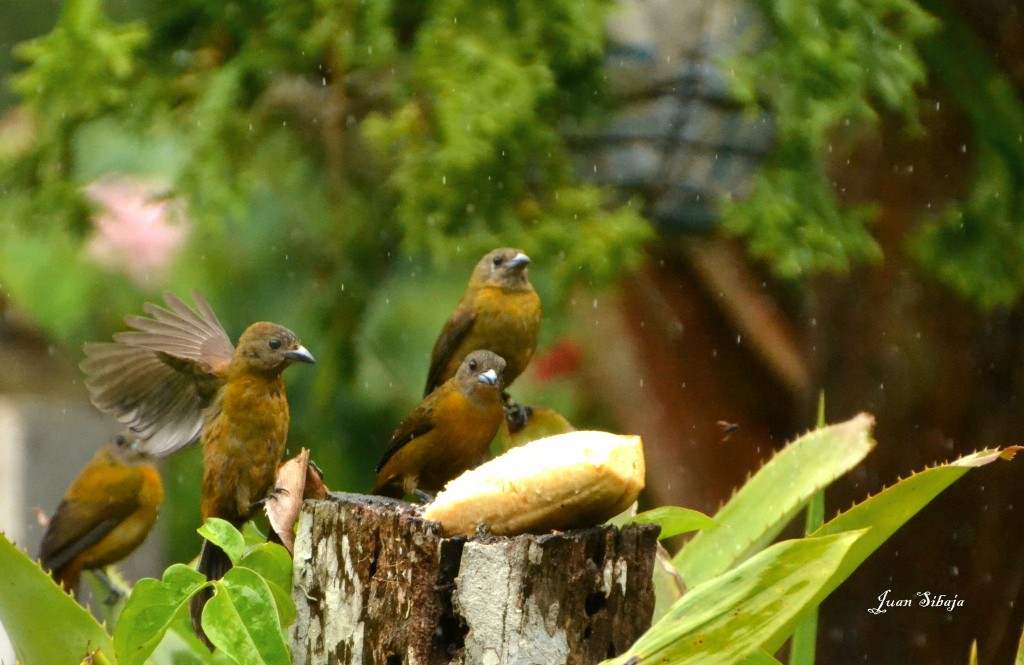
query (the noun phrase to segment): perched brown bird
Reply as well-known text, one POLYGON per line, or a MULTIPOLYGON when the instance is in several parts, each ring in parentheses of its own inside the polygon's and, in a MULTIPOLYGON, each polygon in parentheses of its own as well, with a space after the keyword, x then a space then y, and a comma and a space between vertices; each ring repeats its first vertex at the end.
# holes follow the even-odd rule
MULTIPOLYGON (((93 403, 101 410, 113 414, 141 439, 140 447, 154 455, 166 455, 202 438, 204 467, 201 506, 202 518, 219 517, 238 527, 255 515, 273 488, 274 477, 284 453, 290 415, 281 373, 293 362, 314 363, 314 359, 290 330, 272 323, 257 322, 244 331, 235 350, 214 312, 198 292, 194 292, 195 311, 171 294, 164 295, 168 310, 148 303, 143 310, 153 318, 130 316, 124 320, 134 331, 115 334, 114 343, 88 344, 82 366, 93 403)), ((222 550, 205 540, 197 569, 211 579, 219 579, 232 565, 222 550)), ((212 592, 193 596, 193 622, 200 636, 205 638, 198 623, 202 608, 212 592)))
POLYGON ((505 360, 490 351, 476 350, 467 355, 455 375, 427 396, 395 432, 377 468, 377 474, 372 493, 400 497, 406 494, 426 495, 424 490, 436 492, 448 481, 482 461, 503 417, 501 398, 505 360))
POLYGON ((159 474, 146 455, 134 447, 134 437, 119 435, 101 448, 81 471, 68 488, 60 505, 50 520, 40 547, 40 559, 43 567, 50 570, 54 580, 73 593, 83 570, 94 570, 113 594, 118 592, 99 570, 125 558, 141 545, 155 524, 164 496, 164 489, 159 474))
POLYGON ((491 251, 477 263, 466 290, 457 306, 445 324, 434 346, 424 394, 425 396, 456 374, 467 354, 476 349, 489 350, 505 359, 504 383, 507 389, 529 364, 536 348, 541 322, 541 302, 529 280, 527 269, 531 259, 519 250, 503 248, 491 251))

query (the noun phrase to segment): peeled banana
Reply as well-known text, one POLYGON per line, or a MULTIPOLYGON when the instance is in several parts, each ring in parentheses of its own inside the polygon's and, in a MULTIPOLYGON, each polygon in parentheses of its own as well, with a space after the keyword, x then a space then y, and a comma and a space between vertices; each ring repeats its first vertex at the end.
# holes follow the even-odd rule
POLYGON ((526 533, 538 534, 599 524, 629 507, 644 487, 645 467, 641 437, 594 431, 576 431, 539 439, 512 450, 450 481, 424 511, 424 518, 440 522, 444 536, 473 535, 481 525, 495 535, 511 536, 526 533))

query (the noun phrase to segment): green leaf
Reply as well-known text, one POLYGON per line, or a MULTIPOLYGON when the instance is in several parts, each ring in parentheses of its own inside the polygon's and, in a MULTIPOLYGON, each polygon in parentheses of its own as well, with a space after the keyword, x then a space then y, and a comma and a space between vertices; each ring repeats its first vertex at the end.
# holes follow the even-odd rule
POLYGON ((874 421, 870 415, 862 414, 846 422, 812 431, 788 445, 754 475, 713 518, 716 522, 726 527, 701 531, 675 555, 674 563, 688 586, 692 587, 713 578, 762 549, 775 538, 814 494, 861 461, 875 445, 869 434, 874 421))
POLYGON ((807 613, 796 627, 790 649, 789 665, 814 665, 816 653, 816 648, 818 624, 818 608, 814 608, 807 613))
POLYGON ((247 550, 251 549, 260 545, 267 543, 267 535, 261 532, 257 526, 254 520, 250 520, 242 526, 241 531, 247 550))
POLYGON ((228 522, 219 518, 210 518, 197 530, 203 537, 222 548, 231 560, 233 564, 237 564, 245 552, 246 548, 245 540, 241 532, 228 522))
POLYGON ((851 549, 866 532, 859 531, 825 537, 786 541, 773 545, 732 570, 695 587, 671 608, 669 613, 638 640, 630 650, 610 663, 623 665, 638 656, 641 662, 668 662, 678 665, 693 663, 707 665, 739 663, 758 654, 777 634, 790 632, 802 612, 819 602, 827 593, 827 586, 851 549))
POLYGON ((292 573, 292 559, 285 548, 278 544, 265 542, 249 550, 239 561, 237 565, 249 568, 263 577, 268 581, 275 583, 284 588, 290 588, 292 573))
POLYGON ((174 564, 165 571, 162 580, 148 578, 140 580, 135 586, 122 612, 115 630, 114 643, 120 665, 132 665, 145 663, 161 641, 177 615, 184 612, 189 598, 207 583, 203 575, 183 564, 174 564))
POLYGON ((1015 658, 1014 665, 1024 665, 1024 630, 1022 630, 1022 634, 1019 642, 1017 652, 1015 658))
MULTIPOLYGON (((789 665, 814 665, 816 652, 818 620, 818 611, 816 607, 807 613, 797 627, 790 646, 789 665)), ((807 506, 805 525, 805 534, 809 534, 821 527, 824 521, 825 505, 825 492, 823 488, 813 496, 807 506)), ((826 426, 825 415, 825 400, 824 391, 820 391, 817 412, 816 427, 820 428, 826 426)))
POLYGON ((640 513, 628 520, 625 524, 656 524, 661 526, 659 540, 698 530, 720 526, 715 520, 695 510, 672 506, 664 506, 640 513))
POLYGON ((273 595, 278 611, 280 621, 282 626, 287 627, 295 620, 295 608, 289 592, 291 588, 292 570, 292 559, 285 548, 275 543, 263 543, 252 549, 243 556, 238 565, 249 569, 255 572, 265 579, 273 595))
POLYGON ((0 606, 0 621, 14 648, 17 660, 25 664, 44 663, 77 663, 89 652, 99 649, 109 658, 114 652, 114 646, 109 635, 84 608, 60 588, 41 567, 8 540, 5 534, 0 533, 0 606))
POLYGON ((290 657, 274 601, 273 594, 266 581, 255 572, 246 568, 234 567, 222 579, 214 583, 217 590, 204 609, 202 617, 202 626, 212 643, 240 665, 290 665, 290 657))

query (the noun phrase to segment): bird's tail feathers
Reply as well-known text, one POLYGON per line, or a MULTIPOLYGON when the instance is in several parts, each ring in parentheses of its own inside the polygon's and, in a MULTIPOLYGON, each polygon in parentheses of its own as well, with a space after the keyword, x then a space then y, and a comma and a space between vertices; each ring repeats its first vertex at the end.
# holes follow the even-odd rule
MULTIPOLYGON (((204 574, 209 581, 219 580, 231 569, 232 563, 226 552, 218 546, 204 539, 197 568, 198 572, 204 574)), ((200 591, 192 596, 189 602, 189 611, 195 633, 206 645, 212 652, 215 648, 203 630, 201 623, 202 613, 206 603, 213 595, 213 588, 205 587, 200 591)))

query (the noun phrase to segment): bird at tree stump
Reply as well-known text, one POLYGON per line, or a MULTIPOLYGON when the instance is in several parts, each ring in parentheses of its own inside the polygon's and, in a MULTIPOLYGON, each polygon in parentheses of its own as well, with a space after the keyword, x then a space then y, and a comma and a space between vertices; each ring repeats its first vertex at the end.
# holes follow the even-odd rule
POLYGON ((485 460, 490 443, 499 428, 503 415, 501 399, 505 361, 491 351, 477 350, 467 355, 455 375, 426 396, 395 432, 377 468, 377 475, 372 493, 400 497, 406 494, 424 495, 426 491, 437 492, 450 480, 485 460))
MULTIPOLYGON (((314 359, 291 330, 269 322, 252 323, 242 334, 236 349, 208 303, 198 292, 193 292, 194 310, 171 294, 165 295, 166 309, 149 303, 143 309, 151 317, 129 316, 124 320, 133 330, 116 334, 112 343, 86 344, 82 366, 92 402, 101 410, 114 415, 140 438, 140 448, 154 455, 167 455, 201 438, 203 443, 203 472, 201 514, 204 520, 215 516, 239 527, 259 510, 272 491, 275 475, 284 454, 290 414, 281 373, 294 362, 313 363, 314 359)), ((225 552, 208 541, 204 541, 197 569, 211 580, 220 579, 232 565, 225 552)), ((197 633, 210 645, 200 626, 201 611, 212 592, 208 587, 191 599, 190 608, 197 633)))

